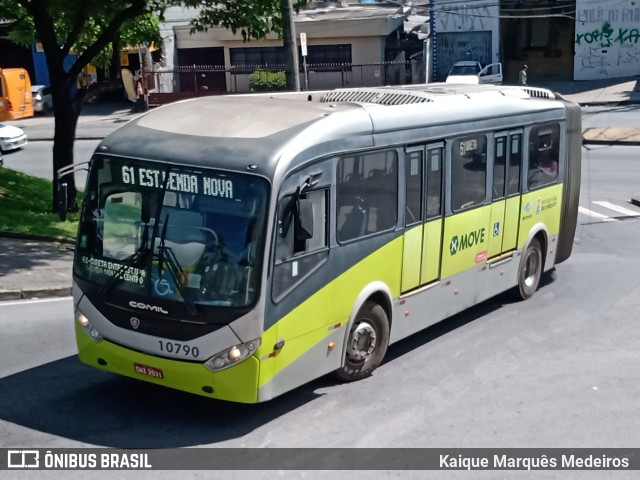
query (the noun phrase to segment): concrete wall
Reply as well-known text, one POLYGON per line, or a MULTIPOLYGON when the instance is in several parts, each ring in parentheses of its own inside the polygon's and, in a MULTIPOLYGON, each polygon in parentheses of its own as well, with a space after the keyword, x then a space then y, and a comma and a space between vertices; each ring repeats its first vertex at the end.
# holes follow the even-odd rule
POLYGON ((592 0, 576 0, 576 20, 574 74, 574 80, 583 80, 616 78, 639 75, 640 71, 640 3, 633 0, 619 0, 615 2, 604 2, 596 3, 592 0))
MULTIPOLYGON (((355 7, 344 9, 305 11, 295 17, 296 32, 306 32, 308 45, 352 44, 352 63, 357 64, 379 63, 384 61, 384 38, 403 25, 406 15, 401 13, 398 8, 355 7)), ((244 42, 240 33, 234 34, 229 30, 221 28, 209 28, 207 32, 191 32, 187 19, 195 15, 196 10, 172 8, 166 18, 167 25, 172 26, 175 34, 175 45, 166 45, 168 53, 170 48, 184 49, 222 46, 225 50, 225 57, 228 61, 230 48, 239 48, 281 46, 283 42, 274 34, 269 35, 265 40, 244 42)), ((229 63, 225 67, 231 67, 229 63)))

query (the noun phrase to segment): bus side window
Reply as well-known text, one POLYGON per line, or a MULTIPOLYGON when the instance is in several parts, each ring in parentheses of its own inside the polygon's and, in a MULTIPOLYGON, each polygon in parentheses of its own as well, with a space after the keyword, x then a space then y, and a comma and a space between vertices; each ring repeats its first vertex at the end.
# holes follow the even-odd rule
POLYGON ((367 235, 389 230, 397 225, 398 170, 397 166, 398 162, 397 152, 393 150, 382 150, 362 154, 355 157, 341 157, 338 163, 337 177, 337 238, 339 242, 346 242, 367 235))
POLYGON ((423 219, 422 210, 422 198, 423 164, 422 160, 423 154, 422 150, 408 152, 406 161, 405 174, 406 197, 405 206, 405 226, 411 225, 421 221, 423 219))
POLYGON ((558 124, 553 124, 540 127, 536 127, 531 130, 529 145, 530 156, 529 156, 528 179, 528 188, 532 189, 555 182, 558 176, 559 154, 559 143, 560 129, 558 124))
POLYGON ((473 136, 455 140, 452 145, 451 158, 451 207, 454 212, 483 204, 486 196, 486 171, 487 143, 485 134, 479 134, 473 136))
POLYGON ((507 136, 500 136, 495 138, 495 151, 493 171, 493 195, 492 199, 495 200, 505 197, 505 172, 507 167, 506 163, 507 157, 507 136))
POLYGON ((508 182, 507 195, 514 195, 520 193, 520 184, 522 155, 522 134, 518 133, 510 135, 510 144, 509 161, 507 174, 508 182))
POLYGON ((296 285, 318 266, 328 255, 328 218, 327 213, 329 194, 329 189, 322 189, 303 193, 300 198, 310 200, 313 217, 312 235, 308 238, 296 240, 294 213, 291 209, 293 198, 291 194, 280 199, 278 211, 273 289, 273 297, 278 301, 283 294, 296 285))
POLYGON ((437 147, 427 149, 427 194, 426 217, 428 219, 439 217, 442 213, 442 173, 443 151, 443 147, 437 147))
POLYGON ((323 248, 327 246, 326 210, 327 206, 328 190, 318 190, 304 193, 299 197, 302 199, 307 199, 311 201, 313 213, 313 235, 309 238, 305 240, 296 240, 295 235, 295 225, 293 205, 294 200, 292 195, 288 195, 281 200, 279 205, 278 226, 278 232, 276 246, 276 256, 278 260, 284 260, 297 254, 314 251, 323 248))

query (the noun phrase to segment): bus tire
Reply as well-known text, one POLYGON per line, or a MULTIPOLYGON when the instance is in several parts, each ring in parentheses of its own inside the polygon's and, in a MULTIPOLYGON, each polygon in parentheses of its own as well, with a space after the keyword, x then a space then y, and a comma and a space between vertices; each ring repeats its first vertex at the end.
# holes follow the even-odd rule
POLYGON ((518 269, 518 284, 515 290, 516 297, 523 300, 530 298, 534 294, 538 287, 542 273, 543 265, 543 258, 541 246, 539 239, 533 238, 525 250, 518 269))
POLYGON ((344 362, 342 367, 335 371, 335 375, 342 381, 355 381, 370 376, 375 369, 381 364, 389 343, 389 324, 386 312, 380 305, 372 301, 367 301, 360 309, 351 327, 346 345, 344 362))

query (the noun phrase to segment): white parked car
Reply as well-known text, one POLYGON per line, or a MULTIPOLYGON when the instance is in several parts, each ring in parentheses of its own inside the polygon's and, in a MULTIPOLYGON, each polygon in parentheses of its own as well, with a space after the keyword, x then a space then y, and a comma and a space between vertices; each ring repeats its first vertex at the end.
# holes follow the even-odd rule
POLYGON ((17 127, 0 123, 0 151, 4 152, 17 149, 26 145, 27 143, 27 137, 23 130, 17 127))
POLYGON ((475 61, 459 61, 454 64, 449 73, 445 81, 447 83, 470 84, 502 84, 503 80, 502 63, 493 63, 483 68, 479 62, 475 61))
POLYGON ((53 100, 50 87, 43 85, 32 85, 31 89, 32 93, 32 102, 35 112, 41 112, 46 115, 49 111, 53 109, 53 100))

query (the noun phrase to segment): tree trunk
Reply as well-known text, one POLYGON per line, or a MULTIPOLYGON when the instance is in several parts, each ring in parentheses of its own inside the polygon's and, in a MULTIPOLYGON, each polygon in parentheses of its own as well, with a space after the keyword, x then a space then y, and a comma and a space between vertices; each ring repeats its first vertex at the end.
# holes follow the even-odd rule
POLYGON ((297 47, 296 36, 293 14, 292 0, 280 0, 280 6, 283 25, 283 40, 285 52, 285 56, 287 60, 286 81, 287 90, 300 91, 299 70, 299 63, 297 47))
POLYGON ((114 81, 120 78, 121 63, 120 62, 120 47, 121 43, 118 35, 112 42, 112 56, 111 61, 109 67, 109 80, 114 81))
MULTIPOLYGON (((66 183, 68 195, 67 200, 67 211, 78 211, 78 206, 76 200, 77 191, 75 181, 75 177, 73 172, 67 174, 59 179, 57 173, 59 169, 74 164, 74 149, 75 133, 82 100, 78 98, 71 101, 55 103, 54 116, 55 114, 55 127, 53 151, 53 192, 52 211, 57 211, 57 194, 59 183, 66 183)), ((83 94, 79 90, 78 95, 83 94)), ((69 91, 66 95, 70 95, 69 91)))

